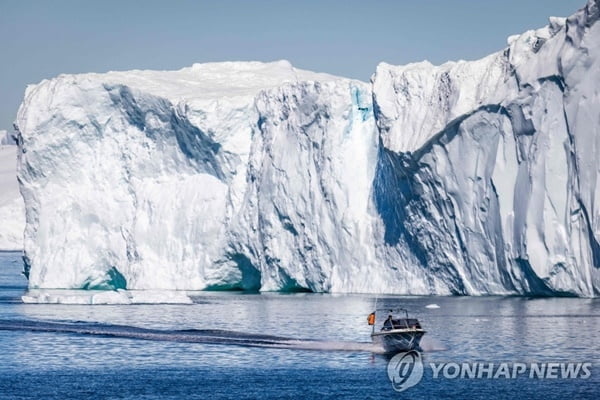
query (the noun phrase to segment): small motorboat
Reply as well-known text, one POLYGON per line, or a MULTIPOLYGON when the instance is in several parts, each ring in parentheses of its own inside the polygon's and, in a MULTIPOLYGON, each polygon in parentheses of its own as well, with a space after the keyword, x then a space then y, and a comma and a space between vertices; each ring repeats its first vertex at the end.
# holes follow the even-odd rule
POLYGON ((388 309, 376 310, 368 316, 368 323, 373 326, 371 337, 374 343, 381 344, 386 353, 395 353, 403 351, 420 350, 419 346, 421 339, 426 332, 421 326, 417 318, 409 318, 407 309, 399 308, 397 309, 388 309), (376 331, 377 319, 377 315, 387 315, 387 318, 383 322, 380 329, 376 331), (399 317, 400 313, 404 313, 404 317, 399 317))

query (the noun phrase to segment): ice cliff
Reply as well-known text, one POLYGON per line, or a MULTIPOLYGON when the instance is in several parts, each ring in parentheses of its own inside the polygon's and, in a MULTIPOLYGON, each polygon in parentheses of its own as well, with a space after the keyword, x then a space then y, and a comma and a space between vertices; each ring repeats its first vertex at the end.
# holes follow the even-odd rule
POLYGON ((600 288, 600 204, 598 183, 600 140, 600 46, 599 1, 590 1, 584 9, 567 19, 551 18, 548 27, 511 37, 505 50, 477 61, 449 63, 439 66, 423 63, 399 67, 381 64, 373 78, 374 109, 381 140, 380 154, 374 188, 374 201, 384 228, 383 259, 394 260, 391 264, 405 263, 429 285, 424 288, 443 287, 454 293, 574 293, 586 296, 597 296, 600 288))
POLYGON ((425 62, 402 67, 379 64, 371 84, 294 69, 288 62, 199 64, 173 72, 136 71, 60 76, 28 88, 18 115, 19 179, 26 206, 25 257, 30 288, 135 289, 227 289, 438 294, 570 294, 596 297, 600 290, 600 205, 596 199, 600 134, 600 30, 598 1, 590 1, 586 7, 567 19, 552 18, 547 27, 510 38, 507 49, 480 60, 434 66, 425 62))
POLYGON ((138 71, 97 75, 61 76, 29 88, 18 116, 20 155, 19 175, 27 208, 25 243, 27 269, 31 288, 223 289, 230 288, 273 290, 348 290, 364 284, 350 279, 356 267, 366 270, 374 256, 369 218, 370 190, 376 163, 377 139, 368 84, 294 69, 287 61, 272 63, 226 63, 195 65, 176 72, 138 71))

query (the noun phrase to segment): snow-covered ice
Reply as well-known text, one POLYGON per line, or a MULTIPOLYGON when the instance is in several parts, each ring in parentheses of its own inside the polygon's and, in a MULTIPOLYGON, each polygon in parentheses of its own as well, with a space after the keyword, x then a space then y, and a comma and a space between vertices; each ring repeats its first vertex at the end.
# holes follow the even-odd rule
MULTIPOLYGON (((23 233, 25 226, 25 209, 22 197, 21 197, 16 176, 18 146, 10 145, 0 144, 0 250, 23 250, 23 233)), ((0 131, 0 137, 6 136, 6 131, 0 131)))
POLYGON ((0 130, 0 146, 5 145, 16 145, 16 143, 15 139, 12 134, 5 130, 0 130))
POLYGON ((551 18, 547 27, 511 37, 508 48, 477 61, 450 62, 437 67, 425 62, 403 66, 379 65, 370 85, 359 81, 294 69, 286 60, 272 63, 242 62, 199 64, 177 71, 136 71, 60 76, 28 88, 16 122, 19 132, 19 175, 27 212, 24 248, 30 287, 39 291, 26 301, 47 301, 43 289, 111 289, 120 296, 127 290, 197 290, 202 289, 297 290, 415 294, 570 294, 596 297, 600 289, 600 220, 597 188, 600 117, 599 90, 600 30, 598 4, 595 0, 568 19, 551 18))

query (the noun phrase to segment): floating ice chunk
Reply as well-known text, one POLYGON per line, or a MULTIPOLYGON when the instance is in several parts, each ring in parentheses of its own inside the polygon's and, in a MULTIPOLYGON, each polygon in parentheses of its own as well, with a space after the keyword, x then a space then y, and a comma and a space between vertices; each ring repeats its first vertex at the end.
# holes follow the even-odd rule
POLYGON ((143 290, 141 291, 126 291, 130 298, 131 304, 154 304, 158 303, 167 304, 193 304, 192 300, 185 291, 161 290, 143 290))
POLYGON ((193 304, 192 299, 183 291, 161 290, 136 291, 120 290, 109 290, 105 291, 89 290, 54 290, 32 289, 22 296, 22 302, 27 303, 50 304, 92 304, 96 305, 119 304, 193 304))
POLYGON ((429 304, 425 306, 425 308, 430 309, 439 309, 440 307, 440 306, 434 303, 435 304, 429 304))

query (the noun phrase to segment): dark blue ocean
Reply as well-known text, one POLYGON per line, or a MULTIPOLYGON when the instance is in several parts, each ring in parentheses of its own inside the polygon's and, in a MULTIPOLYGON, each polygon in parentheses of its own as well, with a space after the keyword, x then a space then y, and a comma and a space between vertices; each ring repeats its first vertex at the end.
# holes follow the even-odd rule
POLYGON ((421 357, 424 377, 414 385, 401 392, 395 391, 388 376, 389 356, 381 354, 371 345, 366 317, 377 301, 372 295, 278 294, 246 294, 238 292, 202 292, 195 294, 193 305, 93 305, 23 304, 20 297, 25 292, 26 280, 20 275, 21 261, 19 253, 0 253, 0 399, 242 399, 296 398, 311 399, 400 399, 466 398, 505 399, 597 399, 600 386, 600 312, 600 302, 596 299, 500 297, 416 297, 384 296, 377 299, 380 307, 406 307, 418 318, 426 330, 421 357), (494 367, 522 365, 528 371, 514 376, 453 377, 456 366, 475 363, 494 367), (561 377, 561 369, 568 363, 574 366, 589 365, 589 375, 579 370, 578 376, 561 377), (554 372, 542 377, 528 375, 531 364, 551 366, 554 372), (435 378, 432 366, 448 366, 446 376, 441 372, 435 378))

